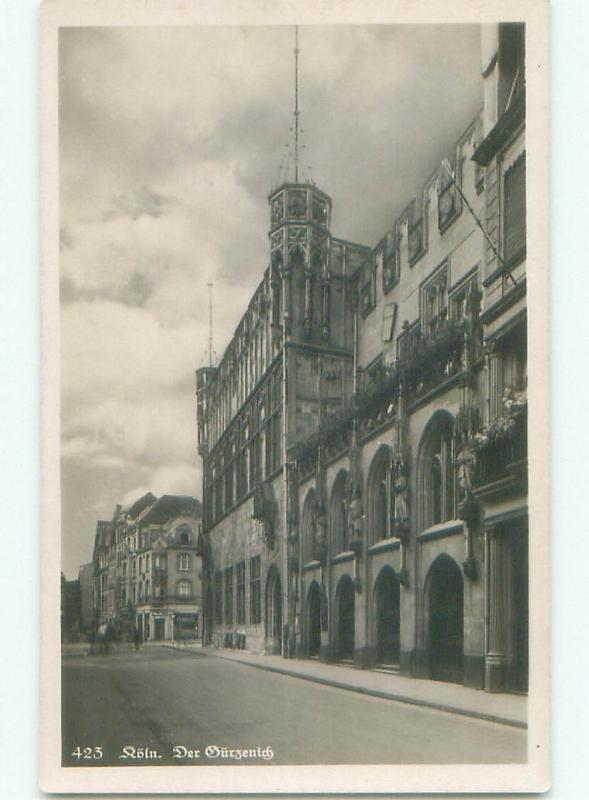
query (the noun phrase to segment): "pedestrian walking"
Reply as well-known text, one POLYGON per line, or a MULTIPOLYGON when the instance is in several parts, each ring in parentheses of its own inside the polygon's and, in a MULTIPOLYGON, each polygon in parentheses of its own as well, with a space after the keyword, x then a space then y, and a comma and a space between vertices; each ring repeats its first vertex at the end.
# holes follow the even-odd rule
POLYGON ((134 627, 133 637, 135 649, 137 651, 139 651, 140 646, 142 642, 141 632, 137 626, 134 627))

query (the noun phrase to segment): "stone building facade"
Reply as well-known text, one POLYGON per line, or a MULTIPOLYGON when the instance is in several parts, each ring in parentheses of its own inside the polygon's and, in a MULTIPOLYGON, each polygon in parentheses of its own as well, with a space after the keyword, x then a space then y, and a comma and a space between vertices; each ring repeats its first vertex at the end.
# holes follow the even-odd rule
POLYGON ((130 636, 136 626, 144 640, 197 639, 202 610, 201 560, 198 554, 201 531, 201 505, 194 497, 163 494, 159 499, 149 492, 129 507, 117 506, 111 521, 98 521, 94 553, 95 614, 97 623, 110 622, 119 633, 130 636))
POLYGON ((528 627, 527 438, 526 364, 525 93, 523 26, 513 24, 483 27, 484 109, 458 140, 450 161, 442 164, 374 248, 336 240, 330 233, 331 200, 313 186, 288 184, 270 194, 270 266, 218 367, 197 371, 198 438, 204 465, 204 509, 203 558, 205 643, 376 666, 407 675, 459 682, 490 690, 527 690, 528 627))

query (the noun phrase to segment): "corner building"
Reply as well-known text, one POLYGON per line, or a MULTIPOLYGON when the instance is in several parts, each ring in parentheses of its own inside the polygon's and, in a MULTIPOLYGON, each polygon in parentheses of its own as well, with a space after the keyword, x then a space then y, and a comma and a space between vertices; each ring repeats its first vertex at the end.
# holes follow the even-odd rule
POLYGON ((203 559, 205 644, 346 662, 498 691, 527 689, 528 583, 526 338, 525 123, 524 26, 509 24, 483 28, 484 109, 457 141, 448 169, 442 164, 374 248, 338 240, 330 234, 331 199, 311 185, 286 184, 270 195, 270 265, 218 367, 197 371, 198 438, 204 465, 204 516, 203 559))

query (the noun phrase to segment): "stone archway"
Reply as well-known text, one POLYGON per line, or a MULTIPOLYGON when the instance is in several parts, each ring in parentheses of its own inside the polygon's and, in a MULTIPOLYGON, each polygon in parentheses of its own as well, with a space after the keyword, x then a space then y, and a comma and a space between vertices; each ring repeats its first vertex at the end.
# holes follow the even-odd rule
POLYGON ((313 581, 309 589, 307 596, 307 651, 309 656, 315 657, 320 655, 321 641, 321 591, 317 582, 313 581))
POLYGON ((453 559, 445 554, 437 557, 429 571, 426 583, 426 599, 428 614, 428 624, 427 628, 429 672, 431 679, 463 683, 463 578, 461 570, 453 559))
POLYGON ((282 592, 280 575, 275 565, 272 565, 269 569, 266 582, 265 605, 265 621, 266 651, 272 654, 280 654, 282 651, 282 592))
POLYGON ((355 594, 352 580, 349 575, 345 575, 339 582, 336 593, 336 609, 337 631, 336 656, 338 660, 352 660, 354 656, 355 634, 355 594))
POLYGON ((374 594, 375 624, 375 642, 377 663, 391 665, 398 665, 400 658, 400 583, 394 570, 389 566, 385 566, 380 572, 375 583, 374 594))

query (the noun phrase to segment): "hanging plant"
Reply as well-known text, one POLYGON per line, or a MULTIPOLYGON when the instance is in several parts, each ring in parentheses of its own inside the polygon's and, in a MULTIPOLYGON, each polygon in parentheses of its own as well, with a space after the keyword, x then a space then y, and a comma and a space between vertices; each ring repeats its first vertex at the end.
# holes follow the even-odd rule
POLYGON ((460 407, 455 420, 455 433, 459 439, 470 439, 477 433, 481 431, 482 426, 480 408, 475 404, 468 404, 460 407))
POLYGON ((509 416, 518 414, 527 408, 527 393, 526 389, 519 391, 517 391, 511 388, 505 388, 503 395, 503 404, 506 412, 509 416))

